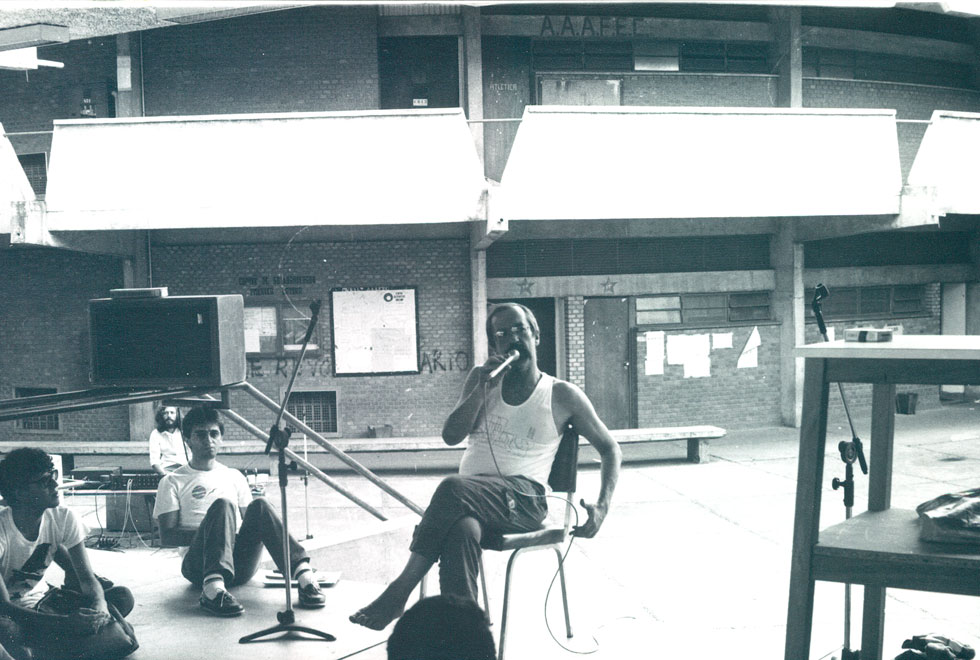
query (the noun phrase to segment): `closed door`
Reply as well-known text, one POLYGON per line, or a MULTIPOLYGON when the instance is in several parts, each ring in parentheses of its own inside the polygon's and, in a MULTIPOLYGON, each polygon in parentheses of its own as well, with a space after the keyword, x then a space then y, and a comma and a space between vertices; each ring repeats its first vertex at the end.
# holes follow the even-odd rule
POLYGON ((611 429, 630 428, 632 395, 629 383, 630 368, 629 337, 629 311, 627 298, 590 298, 585 300, 585 392, 592 402, 600 418, 611 429))

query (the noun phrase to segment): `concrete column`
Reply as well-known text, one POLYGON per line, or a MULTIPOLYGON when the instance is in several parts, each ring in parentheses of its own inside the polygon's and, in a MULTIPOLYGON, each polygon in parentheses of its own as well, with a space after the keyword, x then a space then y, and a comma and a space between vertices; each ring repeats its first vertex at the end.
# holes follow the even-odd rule
POLYGON ((138 33, 128 33, 116 35, 117 56, 116 61, 116 117, 140 117, 144 115, 142 92, 140 37, 138 33))
MULTIPOLYGON (((460 99, 466 111, 467 118, 472 121, 484 119, 481 13, 479 8, 462 6, 461 10, 463 30, 462 45, 460 49, 461 67, 465 75, 465 100, 460 99)), ((470 125, 479 158, 484 163, 484 129, 482 123, 474 123, 470 125)))
POLYGON ((779 7, 770 10, 770 19, 774 38, 771 44, 771 60, 774 64, 774 73, 778 76, 776 107, 802 107, 802 54, 801 31, 801 11, 799 7, 779 7))
MULTIPOLYGON (((129 404, 129 435, 130 441, 138 441, 147 439, 154 426, 154 406, 153 402, 129 404)), ((145 249, 138 249, 133 257, 124 259, 122 264, 123 276, 123 287, 128 288, 138 288, 148 286, 147 279, 147 254, 145 249)), ((145 467, 149 467, 148 461, 145 467)))
POLYGON ((780 339, 780 407, 782 422, 788 426, 799 427, 802 407, 803 360, 794 356, 795 346, 804 344, 805 316, 805 293, 803 283, 803 244, 795 241, 794 225, 786 219, 771 240, 770 257, 774 272, 775 288, 773 295, 773 309, 775 318, 781 320, 780 339))
MULTIPOLYGON (((941 335, 960 335, 967 334, 967 285, 963 283, 942 283, 941 288, 941 310, 940 319, 941 335)), ((940 390, 940 396, 944 399, 961 399, 965 392, 965 385, 941 385, 940 390)))
MULTIPOLYGON (((966 326, 965 330, 967 335, 980 335, 980 283, 972 282, 966 284, 966 326)), ((965 386, 965 396, 972 400, 980 399, 980 383, 965 386)))
POLYGON ((471 249, 471 296, 472 318, 472 343, 473 365, 481 364, 488 358, 488 344, 485 329, 487 310, 486 252, 482 250, 471 249))

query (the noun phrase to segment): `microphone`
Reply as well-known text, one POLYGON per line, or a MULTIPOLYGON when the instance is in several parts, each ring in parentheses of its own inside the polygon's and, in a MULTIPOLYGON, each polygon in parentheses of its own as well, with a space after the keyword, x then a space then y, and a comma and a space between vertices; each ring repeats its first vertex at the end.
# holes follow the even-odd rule
POLYGON ((521 355, 519 351, 515 349, 511 349, 507 354, 506 359, 491 372, 488 376, 488 380, 491 380, 499 375, 502 371, 508 367, 514 362, 519 359, 521 355))

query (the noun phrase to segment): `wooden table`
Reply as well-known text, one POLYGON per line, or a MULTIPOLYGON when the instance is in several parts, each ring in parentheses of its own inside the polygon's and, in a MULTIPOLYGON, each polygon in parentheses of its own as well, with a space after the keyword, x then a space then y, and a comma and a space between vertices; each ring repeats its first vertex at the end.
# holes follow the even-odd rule
POLYGON ((980 336, 907 335, 895 337, 892 342, 876 344, 838 341, 797 347, 796 355, 805 358, 805 378, 798 465, 798 475, 785 652, 785 660, 802 660, 809 657, 815 580, 864 584, 863 622, 861 649, 862 660, 881 660, 884 628, 885 590, 889 587, 980 596, 980 553, 971 554, 958 547, 920 542, 916 512, 891 508, 891 495, 896 384, 980 384, 980 336), (830 383, 871 383, 873 387, 869 469, 868 511, 820 532, 819 525, 830 383))

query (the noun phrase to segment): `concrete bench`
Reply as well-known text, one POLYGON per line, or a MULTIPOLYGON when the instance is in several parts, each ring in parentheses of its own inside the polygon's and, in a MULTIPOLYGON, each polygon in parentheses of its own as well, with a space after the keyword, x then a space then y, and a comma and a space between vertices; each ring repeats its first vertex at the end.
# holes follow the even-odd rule
MULTIPOLYGON (((372 470, 403 469, 454 470, 458 465, 464 446, 447 447, 439 436, 425 437, 361 438, 327 438, 335 445, 372 470)), ((687 426, 613 430, 612 434, 622 448, 625 461, 656 458, 643 448, 653 443, 687 441, 687 460, 696 463, 708 462, 708 441, 726 436, 726 430, 713 426, 687 426)), ((96 441, 72 442, 60 440, 49 440, 30 443, 50 453, 71 457, 74 467, 117 466, 128 472, 148 469, 148 443, 144 440, 129 442, 114 442, 96 441)), ((263 456, 264 444, 257 439, 253 441, 224 441, 220 454, 222 462, 232 467, 268 470, 271 458, 263 456)), ((320 469, 345 471, 350 470, 313 442, 309 441, 309 460, 320 469)), ((26 443, 0 442, 0 455, 26 443)), ((593 451, 587 449, 581 453, 580 463, 591 463, 596 459, 593 451)), ((293 442, 289 446, 302 455, 302 442, 293 442)), ((582 437, 583 449, 589 443, 582 437)))
MULTIPOLYGON (((611 434, 620 444, 625 454, 628 449, 631 454, 635 454, 635 446, 651 443, 686 441, 687 445, 687 460, 693 463, 707 463, 710 457, 708 450, 710 440, 722 438, 726 435, 725 429, 713 426, 699 425, 700 426, 664 427, 612 430, 611 434)), ((634 456, 632 460, 641 460, 634 456)))

